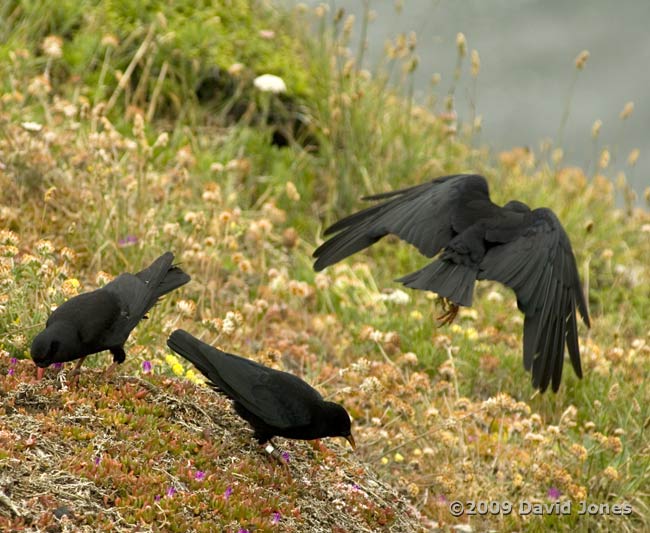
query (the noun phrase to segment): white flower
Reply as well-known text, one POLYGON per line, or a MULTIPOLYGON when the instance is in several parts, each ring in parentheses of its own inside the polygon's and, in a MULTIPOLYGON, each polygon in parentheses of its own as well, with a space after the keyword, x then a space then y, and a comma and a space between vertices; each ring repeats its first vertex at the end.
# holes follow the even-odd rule
POLYGON ((488 301, 495 302, 502 302, 503 300, 503 295, 498 292, 493 290, 489 293, 488 293, 487 297, 488 301))
POLYGON ((21 125, 24 129, 30 131, 37 132, 41 130, 43 126, 40 124, 36 122, 25 122, 21 123, 21 125))
POLYGON ((410 296, 405 292, 399 289, 397 289, 387 294, 382 293, 379 297, 381 301, 394 303, 398 305, 404 305, 408 304, 410 300, 410 296))
POLYGON ((52 58, 58 58, 62 57, 62 49, 63 41, 61 37, 54 35, 50 35, 45 38, 41 46, 45 54, 46 55, 52 58))
POLYGON ((286 92, 287 88, 285 83, 283 79, 277 76, 270 74, 264 74, 255 78, 253 83, 256 88, 263 92, 270 92, 275 94, 280 93, 286 92))
POLYGON ((223 320, 222 325, 222 330, 226 335, 230 335, 235 332, 236 326, 234 320, 229 317, 227 317, 223 320))
POLYGON ((383 341, 384 340, 384 336, 382 332, 377 330, 372 330, 369 335, 369 339, 375 342, 379 343, 383 341))

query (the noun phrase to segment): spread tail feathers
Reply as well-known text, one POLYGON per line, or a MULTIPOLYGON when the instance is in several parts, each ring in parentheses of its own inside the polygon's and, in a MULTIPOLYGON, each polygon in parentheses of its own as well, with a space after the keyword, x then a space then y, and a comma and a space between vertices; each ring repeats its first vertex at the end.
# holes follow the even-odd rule
POLYGON ((477 274, 476 269, 442 260, 437 260, 423 268, 396 280, 411 288, 432 291, 458 305, 465 306, 471 306, 472 302, 474 285, 477 274))

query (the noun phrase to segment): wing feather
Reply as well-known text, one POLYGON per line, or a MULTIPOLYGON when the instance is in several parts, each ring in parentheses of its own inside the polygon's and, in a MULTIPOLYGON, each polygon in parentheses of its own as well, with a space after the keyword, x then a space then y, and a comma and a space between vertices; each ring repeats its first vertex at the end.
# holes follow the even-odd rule
POLYGON ((308 405, 315 401, 322 401, 322 396, 304 381, 291 374, 266 367, 248 359, 224 352, 201 341, 183 330, 177 330, 172 333, 167 342, 170 348, 194 364, 199 371, 209 380, 212 385, 269 425, 282 429, 309 424, 312 418, 308 405), (299 391, 299 395, 287 394, 287 391, 299 391))
POLYGON ((465 224, 467 205, 477 200, 486 205, 491 205, 487 183, 481 175, 454 175, 441 178, 414 187, 368 197, 371 200, 387 200, 346 217, 326 229, 325 235, 336 234, 316 249, 313 256, 317 259, 313 268, 318 271, 347 257, 373 244, 386 235, 393 234, 416 247, 424 256, 433 257, 462 229, 457 226, 465 224))
POLYGON ((518 237, 506 243, 495 246, 489 249, 481 264, 478 278, 498 281, 515 290, 519 307, 525 315, 524 330, 524 365, 527 370, 532 370, 534 385, 544 391, 552 381, 554 391, 558 388, 561 377, 565 343, 577 375, 581 376, 580 358, 577 333, 576 304, 586 325, 590 326, 586 303, 569 239, 556 216, 549 209, 536 209, 530 213, 518 237))

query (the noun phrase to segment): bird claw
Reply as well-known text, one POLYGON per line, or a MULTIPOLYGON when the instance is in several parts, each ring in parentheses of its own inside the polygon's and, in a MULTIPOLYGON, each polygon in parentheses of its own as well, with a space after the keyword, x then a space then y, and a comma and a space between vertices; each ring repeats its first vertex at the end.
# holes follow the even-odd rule
POLYGON ((107 367, 103 374, 105 379, 111 377, 115 370, 115 367, 116 369, 118 363, 114 362, 112 364, 107 367))
POLYGON ((444 313, 436 318, 438 322, 438 327, 450 324, 454 321, 458 313, 459 309, 458 305, 445 298, 442 298, 442 305, 444 313))
POLYGON ((81 373, 80 369, 79 368, 75 368, 69 373, 68 386, 71 387, 76 387, 78 384, 81 373))
POLYGON ((289 464, 288 460, 285 458, 283 453, 269 442, 264 448, 267 453, 274 459, 285 469, 287 473, 290 473, 289 464))

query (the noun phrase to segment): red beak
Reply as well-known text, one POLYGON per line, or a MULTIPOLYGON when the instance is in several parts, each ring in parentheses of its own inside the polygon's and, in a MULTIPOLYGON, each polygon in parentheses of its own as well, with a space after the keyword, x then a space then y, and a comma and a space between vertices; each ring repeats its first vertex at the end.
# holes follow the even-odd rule
POLYGON ((37 367, 37 379, 39 382, 43 378, 46 368, 41 367, 37 367))

